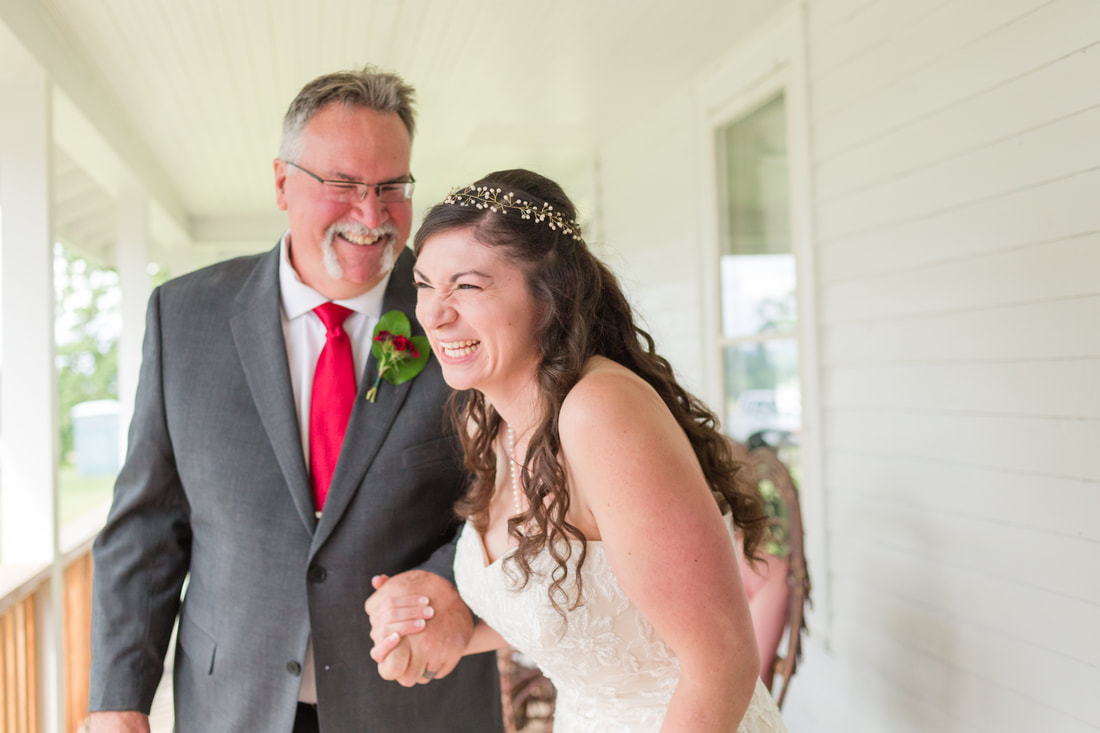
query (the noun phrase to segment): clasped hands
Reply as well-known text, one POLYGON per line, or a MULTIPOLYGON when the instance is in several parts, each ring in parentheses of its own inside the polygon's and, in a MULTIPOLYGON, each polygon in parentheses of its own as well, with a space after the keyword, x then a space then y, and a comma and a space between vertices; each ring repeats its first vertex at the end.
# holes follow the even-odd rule
POLYGON ((393 576, 380 575, 371 580, 375 591, 366 601, 365 608, 371 623, 371 639, 375 643, 369 655, 378 665, 380 677, 408 687, 444 677, 454 669, 464 652, 473 631, 473 620, 470 611, 462 601, 453 585, 439 575, 424 570, 412 570, 393 576))

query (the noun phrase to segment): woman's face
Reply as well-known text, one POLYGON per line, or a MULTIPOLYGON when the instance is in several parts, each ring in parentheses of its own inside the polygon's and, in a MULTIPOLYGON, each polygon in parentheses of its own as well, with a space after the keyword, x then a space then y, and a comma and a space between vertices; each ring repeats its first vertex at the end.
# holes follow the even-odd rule
POLYGON ((416 315, 426 331, 447 383, 456 390, 477 389, 494 401, 507 401, 533 381, 540 355, 533 333, 541 311, 529 290, 522 267, 503 256, 500 249, 482 244, 474 238, 470 228, 443 231, 427 239, 422 246, 414 271, 418 297, 416 315))

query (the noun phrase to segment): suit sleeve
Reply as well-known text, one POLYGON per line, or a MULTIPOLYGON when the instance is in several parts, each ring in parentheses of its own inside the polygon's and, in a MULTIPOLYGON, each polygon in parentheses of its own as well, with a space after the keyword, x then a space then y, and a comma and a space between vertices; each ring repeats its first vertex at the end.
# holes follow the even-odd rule
POLYGON ((457 531, 450 541, 436 549, 429 558, 415 569, 424 570, 440 575, 451 583, 455 584, 453 565, 458 537, 457 531))
POLYGON ((163 366, 160 289, 152 293, 148 306, 141 368, 125 463, 116 482, 113 501, 107 522, 94 544, 91 685, 88 710, 135 710, 148 713, 163 671, 163 661, 180 604, 181 589, 190 564, 191 537, 189 508, 177 470, 168 426, 163 385, 163 366))
MULTIPOLYGON (((449 459, 445 463, 447 470, 439 473, 439 484, 433 489, 438 492, 445 487, 451 493, 451 507, 467 492, 470 477, 463 466, 463 449, 458 436, 452 433, 448 442, 449 459)), ((450 528, 447 541, 435 549, 426 561, 415 568, 438 574, 454 585, 453 564, 462 523, 455 519, 450 528)), ((444 392, 440 399, 440 404, 444 404, 449 388, 443 385, 444 392)), ((440 420, 445 420, 441 411, 440 420)), ((440 382, 442 386, 442 376, 440 382)))

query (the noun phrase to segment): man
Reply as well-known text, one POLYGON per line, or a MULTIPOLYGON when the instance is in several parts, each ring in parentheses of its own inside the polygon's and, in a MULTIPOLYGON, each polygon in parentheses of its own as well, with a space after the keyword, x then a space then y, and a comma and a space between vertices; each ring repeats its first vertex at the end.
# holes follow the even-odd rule
POLYGON ((369 346, 380 314, 397 309, 414 319, 413 255, 404 247, 411 227, 413 92, 400 78, 368 69, 328 75, 307 83, 287 112, 279 158, 274 163, 277 203, 288 214, 289 230, 274 251, 229 261, 166 283, 150 299, 141 374, 125 466, 120 474, 108 523, 95 543, 91 731, 144 731, 175 618, 180 617, 174 672, 176 730, 187 732, 396 731, 498 731, 502 728, 495 658, 486 654, 458 661, 472 628, 472 618, 450 583, 455 527, 451 506, 463 489, 464 476, 457 439, 442 413, 446 390, 434 357, 418 376, 395 387, 384 380, 373 403, 363 398, 379 373, 369 346), (370 623, 363 609, 374 576, 398 572, 378 593, 423 593, 432 624, 410 638, 417 663, 406 687, 382 680, 371 657, 370 623), (412 684, 432 676, 442 678, 428 686, 412 684))

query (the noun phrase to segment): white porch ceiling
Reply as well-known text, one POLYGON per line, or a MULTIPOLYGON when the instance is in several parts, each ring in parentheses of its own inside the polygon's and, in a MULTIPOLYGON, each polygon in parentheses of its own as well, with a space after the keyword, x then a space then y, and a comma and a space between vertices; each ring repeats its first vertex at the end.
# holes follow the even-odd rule
POLYGON ((59 125, 61 153, 56 161, 58 225, 78 232, 77 221, 97 238, 89 247, 101 248, 115 226, 89 220, 113 217, 114 206, 103 202, 103 190, 89 183, 105 166, 82 163, 82 148, 110 147, 126 171, 148 187, 165 217, 175 222, 190 241, 245 248, 268 246, 281 229, 282 214, 274 206, 271 168, 285 108, 301 85, 320 73, 372 63, 398 72, 418 88, 419 126, 412 168, 419 181, 416 207, 420 211, 451 187, 499 167, 529 166, 585 191, 590 187, 598 144, 655 106, 784 4, 784 0, 529 0, 465 2, 433 0, 0 0, 0 17, 91 124, 59 125), (75 192, 83 187, 101 199, 85 201, 75 192), (93 129, 103 140, 81 139, 93 129))

